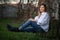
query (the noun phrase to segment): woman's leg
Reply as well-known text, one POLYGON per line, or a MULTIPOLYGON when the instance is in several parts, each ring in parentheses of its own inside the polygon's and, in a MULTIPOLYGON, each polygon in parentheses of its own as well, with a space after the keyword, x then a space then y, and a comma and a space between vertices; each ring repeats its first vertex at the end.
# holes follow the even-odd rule
POLYGON ((22 26, 18 28, 13 28, 15 27, 8 26, 8 30, 13 31, 17 31, 17 32, 21 30, 24 31, 37 31, 42 28, 39 27, 39 25, 36 25, 38 24, 34 21, 29 20, 25 22, 22 26), (33 26, 31 27, 33 28, 24 29, 27 28, 29 25, 33 26))
POLYGON ((32 20, 27 20, 23 25, 18 28, 19 30, 23 30, 29 26, 30 25, 30 21, 32 20))
POLYGON ((7 28, 10 32, 11 31, 19 32, 21 30, 17 30, 19 29, 11 26, 12 25, 7 24, 7 28))
POLYGON ((38 26, 37 23, 38 22, 33 21, 29 22, 32 23, 30 25, 32 26, 35 32, 40 31, 42 29, 39 24, 38 26))
POLYGON ((28 32, 33 32, 33 30, 34 32, 33 27, 28 27, 23 30, 23 31, 28 32))
POLYGON ((27 31, 35 31, 36 32, 41 29, 39 24, 38 26, 37 23, 34 21, 29 20, 23 24, 20 28, 20 30, 27 31), (32 27, 33 28, 27 28, 30 24, 32 27), (28 29, 25 29, 26 28, 28 29))
POLYGON ((17 28, 15 28, 9 25, 8 23, 7 28, 7 29, 11 31, 17 31, 15 32, 22 31, 27 27, 30 25, 30 20, 26 21, 21 27, 17 28))
POLYGON ((32 30, 35 32, 37 32, 41 30, 43 29, 39 26, 41 25, 37 25, 37 22, 34 21, 30 21, 30 25, 32 26, 32 30))

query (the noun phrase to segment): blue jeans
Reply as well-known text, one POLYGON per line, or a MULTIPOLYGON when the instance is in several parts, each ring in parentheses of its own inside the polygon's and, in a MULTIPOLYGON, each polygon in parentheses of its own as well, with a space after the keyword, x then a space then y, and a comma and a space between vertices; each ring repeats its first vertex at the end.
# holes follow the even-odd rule
POLYGON ((35 31, 36 32, 41 30, 42 29, 39 24, 38 26, 37 23, 34 21, 29 20, 27 21, 21 26, 21 30, 31 32, 31 31, 35 31), (27 27, 30 25, 31 25, 31 27, 27 27))

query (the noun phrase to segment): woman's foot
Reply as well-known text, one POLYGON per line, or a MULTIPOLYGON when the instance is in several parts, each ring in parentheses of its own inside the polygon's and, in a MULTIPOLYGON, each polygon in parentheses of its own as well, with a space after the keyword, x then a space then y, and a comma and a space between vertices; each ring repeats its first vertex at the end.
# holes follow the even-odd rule
POLYGON ((21 32, 23 31, 18 28, 12 27, 11 25, 7 24, 7 29, 10 31, 17 32, 21 32))
POLYGON ((7 24, 7 29, 10 31, 12 31, 13 27, 11 25, 7 24))

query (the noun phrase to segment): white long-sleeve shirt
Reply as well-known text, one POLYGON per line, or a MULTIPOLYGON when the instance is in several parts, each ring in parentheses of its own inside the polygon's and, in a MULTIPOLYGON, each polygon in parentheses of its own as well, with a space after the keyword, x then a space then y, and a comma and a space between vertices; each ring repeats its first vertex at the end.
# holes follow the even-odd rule
POLYGON ((49 26, 49 22, 50 18, 47 12, 43 12, 40 17, 36 16, 35 18, 35 22, 36 21, 38 25, 40 25, 41 28, 46 32, 48 32, 49 26))

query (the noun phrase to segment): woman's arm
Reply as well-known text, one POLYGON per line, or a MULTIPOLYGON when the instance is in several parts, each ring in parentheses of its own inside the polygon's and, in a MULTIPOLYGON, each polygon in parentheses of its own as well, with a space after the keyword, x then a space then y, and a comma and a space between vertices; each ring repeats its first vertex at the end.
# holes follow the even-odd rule
POLYGON ((36 21, 32 18, 31 18, 28 20, 34 21, 36 21))
POLYGON ((48 14, 46 13, 44 14, 42 14, 37 23, 39 25, 43 25, 49 22, 49 18, 50 19, 48 14))

